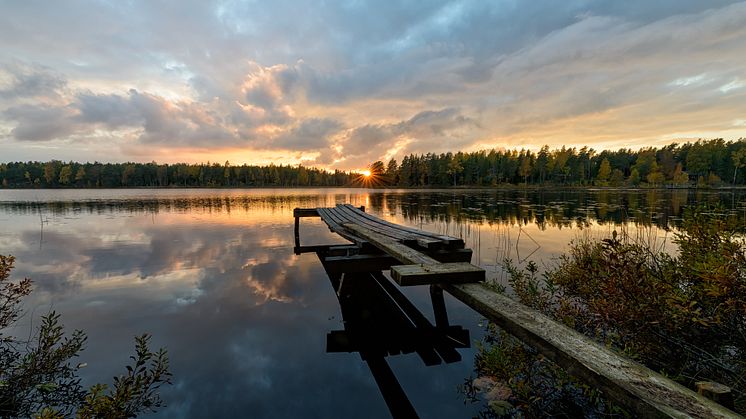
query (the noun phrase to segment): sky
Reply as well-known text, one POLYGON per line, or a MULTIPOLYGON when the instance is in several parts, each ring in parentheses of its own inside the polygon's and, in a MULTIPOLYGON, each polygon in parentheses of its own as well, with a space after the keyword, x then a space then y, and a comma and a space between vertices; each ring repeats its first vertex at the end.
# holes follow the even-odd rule
POLYGON ((376 160, 401 159, 405 154, 502 148, 591 147, 597 150, 657 146, 702 138, 746 138, 746 2, 711 0, 487 1, 322 1, 318 0, 228 1, 187 0, 177 1, 70 1, 0 0, 0 162, 33 160, 197 162, 301 164, 327 168, 359 169, 376 160))

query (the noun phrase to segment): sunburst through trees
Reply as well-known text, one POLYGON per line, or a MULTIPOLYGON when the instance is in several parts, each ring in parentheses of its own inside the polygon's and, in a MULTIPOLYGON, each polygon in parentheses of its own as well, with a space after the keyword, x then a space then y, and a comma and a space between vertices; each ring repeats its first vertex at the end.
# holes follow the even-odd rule
POLYGON ((386 174, 384 163, 381 161, 376 161, 372 163, 365 169, 358 171, 357 175, 354 181, 354 183, 367 187, 373 187, 371 188, 387 186, 393 183, 386 174))

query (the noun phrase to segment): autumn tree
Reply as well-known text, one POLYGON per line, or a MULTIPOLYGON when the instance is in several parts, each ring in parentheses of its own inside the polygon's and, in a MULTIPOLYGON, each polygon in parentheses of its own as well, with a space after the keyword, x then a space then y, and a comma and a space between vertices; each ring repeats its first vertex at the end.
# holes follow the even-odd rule
POLYGON ((640 175, 637 168, 633 168, 628 179, 628 181, 631 185, 635 186, 639 185, 640 181, 640 175))
POLYGON ((84 184, 86 177, 86 172, 84 166, 81 165, 78 169, 77 171, 74 179, 76 184, 80 185, 84 184))
POLYGON ((605 184, 609 178, 611 174, 611 167, 608 159, 605 158, 601 163, 596 179, 603 184, 605 184))
POLYGON ((673 183, 677 185, 685 185, 689 183, 689 178, 688 174, 684 172, 681 163, 677 163, 677 164, 673 173, 673 183))
POLYGON ((624 180, 624 173, 619 169, 614 169, 611 174, 610 179, 610 184, 613 186, 619 186, 623 184, 624 180))
POLYGON ((70 184, 72 177, 72 169, 70 165, 66 165, 61 168, 59 176, 59 183, 62 185, 66 185, 70 184))
POLYGON ((456 186, 457 184, 457 180, 458 176, 464 169, 459 158, 455 156, 448 161, 447 166, 447 174, 453 178, 453 185, 456 186))

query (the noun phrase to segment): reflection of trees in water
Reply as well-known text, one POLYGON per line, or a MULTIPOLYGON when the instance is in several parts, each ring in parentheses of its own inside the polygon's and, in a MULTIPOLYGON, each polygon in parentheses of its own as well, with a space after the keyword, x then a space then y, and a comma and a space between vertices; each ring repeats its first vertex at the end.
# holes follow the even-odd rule
POLYGON ((607 190, 593 191, 587 190, 555 191, 430 192, 408 193, 387 193, 370 196, 370 204, 374 212, 393 213, 398 209, 404 218, 414 224, 423 222, 488 223, 515 225, 537 224, 542 230, 548 227, 557 228, 570 227, 585 228, 595 222, 601 224, 623 224, 629 222, 648 227, 653 226, 664 229, 678 226, 684 207, 704 204, 720 204, 726 210, 746 223, 746 192, 729 192, 725 193, 681 190, 657 190, 635 191, 607 190))
POLYGON ((206 197, 170 198, 106 200, 34 202, 0 202, 0 208, 13 214, 25 214, 34 213, 40 210, 56 215, 65 215, 78 212, 93 214, 118 213, 151 213, 168 212, 181 213, 186 212, 229 213, 233 211, 265 211, 270 212, 291 211, 296 207, 306 207, 333 206, 337 203, 345 203, 350 201, 352 194, 321 195, 317 194, 301 195, 277 195, 206 197))
POLYGON ((746 192, 725 192, 677 189, 673 190, 578 190, 556 191, 515 190, 477 191, 448 190, 428 191, 386 191, 367 193, 354 192, 329 194, 311 193, 307 195, 285 195, 281 193, 261 195, 136 199, 35 202, 0 202, 0 208, 15 214, 33 213, 40 210, 55 215, 63 215, 79 212, 94 214, 121 212, 130 213, 186 212, 229 213, 233 211, 251 211, 278 212, 289 211, 296 207, 314 207, 333 206, 337 203, 367 204, 374 212, 386 215, 399 213, 412 224, 439 222, 462 224, 497 224, 521 225, 536 224, 541 229, 571 227, 585 228, 594 222, 601 224, 621 224, 629 222, 666 229, 678 225, 684 208, 705 203, 722 205, 725 210, 746 221, 746 192))

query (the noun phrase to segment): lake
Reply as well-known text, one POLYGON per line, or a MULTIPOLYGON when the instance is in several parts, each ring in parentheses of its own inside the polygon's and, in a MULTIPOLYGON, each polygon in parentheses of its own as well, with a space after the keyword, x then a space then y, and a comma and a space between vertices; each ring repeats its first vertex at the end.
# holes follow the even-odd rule
MULTIPOLYGON (((53 310, 59 311, 68 330, 84 329, 90 338, 80 360, 89 365, 81 370, 85 383, 110 382, 112 376, 121 374, 133 351, 133 336, 146 332, 153 335, 153 347, 168 347, 174 384, 161 391, 167 406, 153 416, 175 418, 226 417, 230 416, 322 418, 335 417, 381 418, 390 415, 374 379, 358 353, 326 353, 326 333, 344 328, 335 292, 315 254, 293 255, 293 208, 329 206, 348 202, 390 221, 463 238, 474 251, 472 262, 486 268, 488 279, 507 283, 501 264, 506 257, 518 262, 535 261, 542 267, 550 266, 571 240, 583 237, 600 238, 620 229, 665 251, 676 251, 672 239, 685 208, 698 203, 721 203, 728 210, 746 219, 745 192, 679 190, 661 191, 572 190, 562 191, 480 190, 248 189, 132 190, 0 190, 0 253, 16 255, 15 277, 27 276, 34 281, 34 292, 27 300, 18 333, 26 333, 37 324, 39 316, 53 310)), ((460 350, 462 362, 426 367, 414 353, 386 358, 417 412, 423 417, 472 417, 481 406, 466 404, 457 387, 473 375, 473 348, 460 350)), ((465 327, 477 341, 483 334, 481 317, 448 295, 446 302, 451 323, 465 327)), ((318 219, 301 219, 301 244, 345 243, 318 219)), ((433 319, 428 287, 412 287, 402 290, 425 315, 433 319)))

